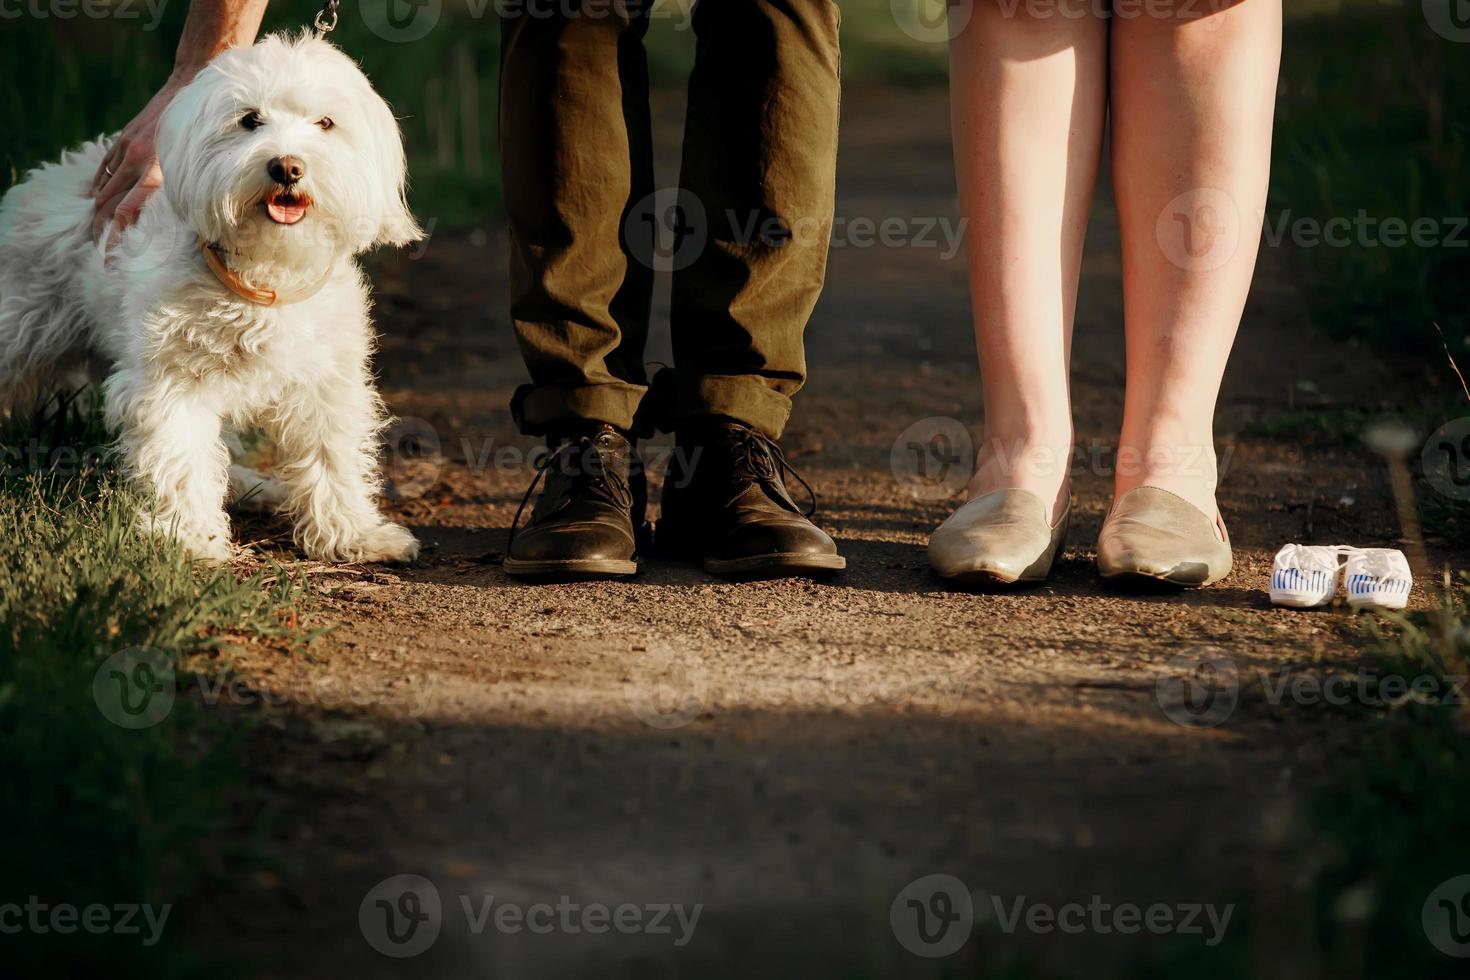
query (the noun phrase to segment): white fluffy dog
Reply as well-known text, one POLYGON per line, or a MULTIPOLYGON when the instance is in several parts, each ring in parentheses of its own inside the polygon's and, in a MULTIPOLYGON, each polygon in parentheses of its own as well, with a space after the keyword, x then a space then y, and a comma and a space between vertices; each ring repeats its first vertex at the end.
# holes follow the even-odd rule
POLYGON ((293 519, 297 542, 309 556, 326 561, 408 561, 419 548, 410 531, 387 521, 378 510, 378 436, 386 416, 368 365, 374 344, 368 286, 353 257, 379 244, 403 245, 423 237, 403 198, 407 166, 396 120, 356 65, 334 46, 307 33, 299 37, 270 36, 251 47, 223 52, 172 100, 158 127, 157 150, 164 183, 108 256, 92 241, 90 183, 111 141, 92 142, 29 174, 0 201, 0 411, 26 401, 84 363, 105 367, 105 414, 117 432, 126 473, 155 501, 145 530, 175 535, 197 556, 219 563, 234 555, 224 503, 232 484, 261 482, 232 463, 225 444, 233 427, 258 426, 276 443, 275 479, 264 494, 293 519))

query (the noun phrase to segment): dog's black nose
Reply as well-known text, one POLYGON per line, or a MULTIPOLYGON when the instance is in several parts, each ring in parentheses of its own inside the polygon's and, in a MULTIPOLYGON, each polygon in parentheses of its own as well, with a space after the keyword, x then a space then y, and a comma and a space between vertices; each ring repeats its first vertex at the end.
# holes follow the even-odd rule
POLYGON ((273 158, 269 161, 267 167, 269 176, 277 183, 283 185, 291 185, 301 180, 305 172, 304 162, 298 157, 287 155, 273 158))

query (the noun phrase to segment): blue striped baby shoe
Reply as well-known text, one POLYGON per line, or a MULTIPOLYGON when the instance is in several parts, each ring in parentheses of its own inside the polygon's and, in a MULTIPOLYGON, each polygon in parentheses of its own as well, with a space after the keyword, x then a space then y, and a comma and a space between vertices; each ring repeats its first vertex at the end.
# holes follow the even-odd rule
POLYGON ((1275 605, 1297 608, 1314 608, 1329 605, 1337 591, 1340 568, 1340 556, 1345 549, 1337 546, 1306 546, 1295 544, 1287 544, 1279 550, 1274 558, 1269 589, 1271 602, 1275 605))
POLYGON ((1346 571, 1347 601, 1352 608, 1380 608, 1397 610, 1405 608, 1412 589, 1412 576, 1407 559, 1402 551, 1395 549, 1375 548, 1365 549, 1350 548, 1345 550, 1347 555, 1346 571))

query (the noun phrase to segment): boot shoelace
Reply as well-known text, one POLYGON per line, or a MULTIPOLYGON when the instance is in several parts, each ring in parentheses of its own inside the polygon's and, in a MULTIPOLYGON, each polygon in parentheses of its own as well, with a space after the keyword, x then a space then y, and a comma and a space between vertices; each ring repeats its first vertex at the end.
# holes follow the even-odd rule
POLYGON ((603 453, 598 447, 594 438, 584 436, 579 439, 562 443, 537 466, 535 475, 520 501, 508 537, 506 546, 507 554, 516 536, 525 507, 548 472, 574 450, 580 451, 589 472, 577 475, 583 478, 577 481, 593 495, 615 506, 632 506, 632 491, 621 475, 607 467, 603 453))
POLYGON ((802 515, 810 520, 817 513, 818 503, 815 491, 799 472, 787 461, 782 451, 774 441, 753 429, 742 426, 731 430, 734 434, 730 451, 733 470, 737 473, 753 477, 756 481, 784 485, 784 474, 788 473, 796 479, 806 491, 811 500, 809 509, 799 510, 802 515))

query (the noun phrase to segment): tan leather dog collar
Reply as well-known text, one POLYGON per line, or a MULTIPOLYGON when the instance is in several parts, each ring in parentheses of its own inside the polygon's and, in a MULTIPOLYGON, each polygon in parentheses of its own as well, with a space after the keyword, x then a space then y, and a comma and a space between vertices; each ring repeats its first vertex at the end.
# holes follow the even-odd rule
POLYGON ((261 306, 276 307, 298 302, 310 298, 324 287, 331 273, 324 275, 314 283, 301 289, 285 293, 250 285, 229 267, 217 245, 201 241, 200 248, 206 265, 222 285, 241 298, 261 306))

